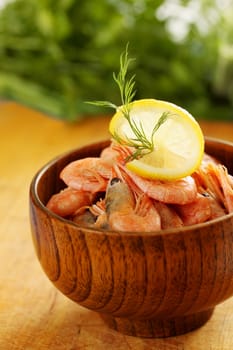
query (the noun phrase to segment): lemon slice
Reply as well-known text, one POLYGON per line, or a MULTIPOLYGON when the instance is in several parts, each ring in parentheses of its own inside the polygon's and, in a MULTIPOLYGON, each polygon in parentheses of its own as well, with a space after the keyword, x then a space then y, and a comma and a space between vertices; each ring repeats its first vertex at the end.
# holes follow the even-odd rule
MULTIPOLYGON (((152 179, 169 180, 176 180, 191 174, 200 166, 204 151, 204 138, 200 126, 191 114, 182 108, 170 102, 152 99, 144 99, 134 101, 129 105, 130 115, 130 119, 136 124, 138 128, 142 128, 148 140, 150 140, 152 135, 152 131, 161 116, 164 112, 168 113, 168 118, 158 129, 154 134, 153 141, 154 147, 153 151, 145 155, 138 159, 135 159, 126 163, 126 167, 140 176, 152 179)), ((109 125, 109 130, 112 135, 117 134, 121 139, 126 141, 135 139, 135 135, 128 122, 124 116, 121 106, 112 118, 109 125)))

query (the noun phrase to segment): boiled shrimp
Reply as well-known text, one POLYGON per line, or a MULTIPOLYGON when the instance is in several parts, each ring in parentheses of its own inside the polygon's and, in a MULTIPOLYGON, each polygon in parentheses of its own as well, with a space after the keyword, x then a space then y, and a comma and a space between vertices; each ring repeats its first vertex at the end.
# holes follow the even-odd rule
POLYGON ((66 217, 70 215, 74 215, 74 213, 82 207, 91 204, 95 196, 91 193, 86 191, 79 191, 68 187, 58 193, 53 195, 49 200, 47 204, 47 208, 56 214, 62 217, 66 217))
POLYGON ((202 195, 198 193, 195 200, 190 203, 182 205, 176 205, 176 209, 182 220, 185 226, 187 225, 191 225, 201 223, 206 221, 210 219, 211 217, 211 208, 209 200, 207 196, 203 195, 202 195))
POLYGON ((127 159, 133 153, 129 147, 123 147, 112 142, 109 147, 105 148, 99 157, 91 157, 78 160, 67 165, 62 171, 60 176, 67 186, 67 188, 52 196, 46 207, 58 215, 71 219, 79 225, 91 227, 121 231, 149 232, 169 228, 195 224, 219 217, 233 211, 233 177, 229 175, 227 169, 214 158, 205 153, 200 168, 191 175, 176 181, 163 181, 146 179, 128 170, 125 165, 127 159), (104 196, 100 199, 100 193, 104 196))
POLYGON ((108 227, 108 223, 107 216, 106 212, 105 199, 100 199, 100 200, 93 204, 89 209, 92 214, 93 215, 94 215, 96 219, 95 224, 94 226, 98 228, 107 229, 108 227))
POLYGON ((208 173, 212 178, 213 179, 215 178, 218 182, 219 186, 222 191, 222 195, 218 197, 222 199, 223 206, 224 205, 228 212, 229 213, 233 212, 233 188, 231 183, 231 179, 225 166, 222 165, 214 166, 213 165, 208 167, 208 173))
POLYGON ((157 211, 149 197, 145 195, 136 201, 134 194, 126 183, 122 181, 118 178, 113 178, 110 182, 107 189, 105 200, 106 210, 106 214, 109 228, 113 230, 120 231, 126 231, 143 232, 156 231, 161 229, 161 222, 160 217, 157 211))
POLYGON ((184 224, 181 218, 175 210, 169 205, 161 202, 155 201, 153 203, 159 214, 161 219, 161 229, 165 229, 172 228, 182 227, 184 224))
POLYGON ((220 205, 222 205, 227 211, 229 213, 233 211, 233 191, 232 176, 228 174, 226 167, 220 164, 210 162, 199 169, 192 175, 199 187, 200 185, 208 191, 220 205))
POLYGON ((64 181, 66 185, 72 188, 77 190, 94 192, 105 191, 107 186, 108 180, 111 176, 112 167, 113 163, 105 160, 98 157, 89 157, 74 161, 67 165, 62 171, 59 177, 64 181))
POLYGON ((163 181, 147 179, 140 176, 131 172, 125 168, 124 170, 135 184, 146 194, 151 198, 165 203, 176 204, 184 204, 192 202, 196 198, 197 192, 196 185, 194 179, 190 176, 188 176, 176 181, 163 181))
POLYGON ((113 149, 113 148, 111 145, 103 149, 100 155, 100 158, 106 161, 113 162, 117 161, 119 157, 119 153, 113 149))
POLYGON ((206 192, 206 195, 209 201, 210 206, 211 210, 211 219, 214 219, 225 215, 226 214, 226 210, 223 207, 214 197, 211 193, 206 192))

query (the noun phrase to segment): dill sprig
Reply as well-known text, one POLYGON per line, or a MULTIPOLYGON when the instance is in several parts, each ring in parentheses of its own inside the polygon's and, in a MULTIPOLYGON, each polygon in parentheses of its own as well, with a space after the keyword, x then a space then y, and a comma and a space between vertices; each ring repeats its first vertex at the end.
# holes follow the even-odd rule
POLYGON ((133 150, 131 155, 127 157, 126 162, 134 159, 138 159, 142 157, 146 154, 151 153, 154 149, 154 136, 156 132, 159 128, 167 119, 169 115, 169 112, 163 112, 159 119, 153 128, 151 134, 149 138, 146 134, 141 121, 138 123, 133 119, 132 119, 130 115, 131 101, 132 103, 136 93, 135 86, 135 74, 129 78, 127 77, 128 73, 128 69, 130 64, 133 60, 132 58, 129 58, 128 51, 128 43, 125 50, 126 51, 121 54, 120 59, 120 68, 118 74, 113 73, 113 78, 119 87, 122 106, 119 107, 112 103, 108 101, 97 101, 87 102, 97 106, 108 107, 112 108, 116 110, 120 109, 124 117, 127 121, 135 137, 130 138, 125 135, 121 137, 116 130, 111 136, 121 145, 131 147, 133 150))
POLYGON ((128 68, 130 64, 134 59, 128 57, 128 44, 127 44, 125 52, 122 53, 120 57, 120 69, 118 74, 113 73, 113 77, 119 88, 120 92, 121 100, 122 104, 127 111, 128 111, 129 107, 129 103, 132 102, 136 92, 134 89, 135 87, 135 76, 134 74, 131 78, 127 79, 127 76, 128 68))
MULTIPOLYGON (((125 111, 129 109, 129 105, 131 101, 132 102, 136 92, 134 89, 135 85, 135 75, 134 75, 129 79, 127 81, 127 76, 128 68, 130 64, 134 59, 128 57, 128 43, 125 50, 126 51, 121 54, 120 59, 120 67, 119 72, 117 75, 114 71, 113 74, 113 78, 119 87, 122 106, 123 106, 125 111)), ((109 107, 118 110, 119 107, 113 103, 108 101, 88 101, 87 103, 97 106, 104 107, 109 107)))
POLYGON ((154 140, 154 136, 156 132, 159 128, 167 119, 170 113, 168 112, 163 112, 159 119, 155 125, 152 131, 150 138, 146 135, 141 122, 137 125, 135 121, 130 118, 129 114, 125 114, 123 113, 124 117, 126 118, 135 137, 131 138, 124 136, 124 138, 119 136, 119 135, 116 131, 112 136, 119 144, 133 148, 134 150, 131 155, 126 158, 126 161, 129 161, 140 158, 147 154, 151 153, 155 149, 154 140))

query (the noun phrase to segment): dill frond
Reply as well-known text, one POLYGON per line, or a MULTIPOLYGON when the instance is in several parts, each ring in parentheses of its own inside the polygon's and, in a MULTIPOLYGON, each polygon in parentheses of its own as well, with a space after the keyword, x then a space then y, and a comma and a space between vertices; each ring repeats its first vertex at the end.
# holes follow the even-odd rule
MULTIPOLYGON (((138 124, 131 118, 130 113, 131 101, 132 103, 136 94, 135 85, 135 74, 129 78, 127 77, 128 73, 129 64, 135 59, 129 58, 128 47, 128 43, 125 50, 120 57, 120 68, 118 74, 113 73, 113 78, 117 85, 119 89, 122 106, 120 107, 123 116, 127 121, 135 137, 130 138, 125 135, 122 137, 115 131, 112 135, 113 139, 118 143, 124 146, 132 147, 133 151, 132 154, 125 160, 128 161, 141 158, 146 154, 151 153, 154 149, 154 136, 156 132, 169 116, 169 112, 164 112, 159 119, 153 128, 149 139, 143 128, 142 121, 138 124)), ((108 101, 94 101, 90 102, 87 102, 93 105, 112 108, 118 110, 119 107, 112 103, 108 101)))

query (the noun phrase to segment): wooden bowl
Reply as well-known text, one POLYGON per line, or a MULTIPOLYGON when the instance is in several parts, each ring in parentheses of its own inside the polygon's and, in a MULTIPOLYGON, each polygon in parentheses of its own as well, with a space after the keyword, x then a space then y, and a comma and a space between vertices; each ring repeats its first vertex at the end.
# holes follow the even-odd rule
MULTIPOLYGON (((35 176, 30 186, 30 216, 33 240, 38 258, 47 276, 62 293, 79 304, 100 314, 109 326, 125 334, 144 337, 163 337, 179 335, 200 327, 210 318, 215 306, 233 295, 233 213, 205 223, 181 228, 150 233, 133 233, 109 232, 81 227, 50 212, 45 206, 51 195, 57 192, 64 186, 59 177, 60 170, 71 161, 89 156, 98 156, 100 151, 110 143, 106 141, 75 150, 52 161, 41 169, 35 176)), ((233 144, 214 139, 206 138, 206 151, 221 160, 233 175, 233 144)))

